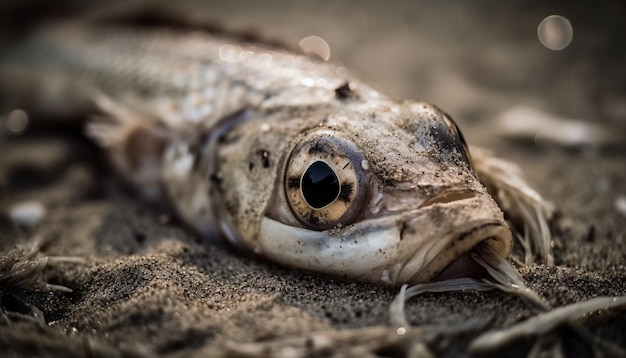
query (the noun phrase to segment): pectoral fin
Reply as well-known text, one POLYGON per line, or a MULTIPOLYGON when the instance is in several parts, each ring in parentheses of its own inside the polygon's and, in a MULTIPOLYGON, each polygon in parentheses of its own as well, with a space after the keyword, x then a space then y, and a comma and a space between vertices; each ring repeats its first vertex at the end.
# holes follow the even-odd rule
POLYGON ((161 179, 161 170, 163 153, 169 142, 175 137, 173 132, 168 129, 163 122, 153 116, 135 110, 115 101, 103 93, 99 92, 93 95, 93 99, 102 114, 94 117, 87 126, 87 134, 108 150, 109 155, 114 166, 129 183, 138 189, 147 199, 158 199, 162 196, 161 179))
POLYGON ((529 186, 523 178, 519 167, 512 163, 496 157, 488 151, 478 147, 470 147, 471 155, 474 169, 481 182, 485 185, 489 192, 496 201, 507 217, 524 236, 517 234, 525 250, 525 262, 528 266, 533 263, 533 258, 539 256, 542 263, 552 266, 554 262, 551 247, 551 235, 548 225, 548 220, 554 215, 554 205, 543 198, 533 189, 529 186))

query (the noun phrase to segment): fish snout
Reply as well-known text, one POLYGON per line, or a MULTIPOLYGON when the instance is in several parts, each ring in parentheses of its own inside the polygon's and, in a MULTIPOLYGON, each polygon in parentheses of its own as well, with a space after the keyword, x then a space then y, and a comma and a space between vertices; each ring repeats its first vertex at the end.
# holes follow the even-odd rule
POLYGON ((475 247, 482 244, 488 245, 505 258, 511 253, 512 237, 501 211, 491 197, 486 194, 467 191, 453 191, 433 197, 422 205, 416 215, 405 218, 401 224, 399 252, 403 259, 389 271, 388 278, 391 284, 400 285, 405 283, 412 284, 462 277, 475 277, 481 275, 483 269, 475 264, 468 254, 475 247))

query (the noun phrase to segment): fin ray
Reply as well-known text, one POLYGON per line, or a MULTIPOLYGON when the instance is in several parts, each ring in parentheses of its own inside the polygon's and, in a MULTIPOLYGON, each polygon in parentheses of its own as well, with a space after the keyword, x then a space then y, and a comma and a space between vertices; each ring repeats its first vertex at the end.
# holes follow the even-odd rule
POLYGON ((113 164, 123 177, 135 187, 141 190, 143 196, 149 199, 159 199, 163 194, 161 188, 161 174, 162 156, 168 142, 174 138, 172 131, 167 128, 162 121, 155 117, 135 110, 113 99, 101 92, 94 91, 93 100, 103 114, 93 116, 86 129, 87 134, 107 150, 113 164))
MULTIPOLYGON (((547 201, 526 183, 522 176, 520 168, 512 163, 496 157, 490 152, 482 148, 471 147, 470 150, 475 171, 478 177, 505 213, 523 233, 522 237, 528 238, 532 252, 540 257, 543 264, 553 267, 554 263, 551 247, 551 234, 547 223, 553 216, 555 209, 553 204, 547 201)), ((526 257, 524 261, 528 264, 532 262, 532 257, 526 257)))

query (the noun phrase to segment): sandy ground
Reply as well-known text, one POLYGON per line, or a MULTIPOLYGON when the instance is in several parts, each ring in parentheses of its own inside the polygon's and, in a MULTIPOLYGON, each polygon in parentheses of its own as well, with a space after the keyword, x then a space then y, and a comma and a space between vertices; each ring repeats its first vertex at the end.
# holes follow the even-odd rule
MULTIPOLYGON (((389 326, 389 305, 397 291, 366 284, 346 282, 295 271, 203 243, 161 208, 139 201, 108 169, 98 150, 75 131, 52 131, 48 128, 0 140, 0 250, 5 253, 17 244, 38 243, 37 256, 74 256, 84 258, 85 263, 50 263, 41 277, 47 282, 71 287, 72 293, 0 286, 0 356, 146 356, 376 356, 406 357, 409 352, 447 357, 468 356, 467 345, 482 332, 507 327, 535 315, 531 307, 519 298, 502 292, 425 294, 406 303, 409 323, 422 328, 400 336, 389 326), (45 207, 45 217, 35 226, 18 225, 7 215, 14 205, 32 199, 45 207)), ((596 124, 623 138, 626 128, 626 51, 622 43, 625 6, 616 1, 590 5, 560 1, 547 5, 537 2, 500 2, 427 1, 385 4, 375 1, 322 4, 318 2, 247 2, 225 5, 220 2, 199 2, 197 14, 236 29, 247 28, 294 45, 307 35, 320 35, 331 45, 331 60, 344 64, 394 97, 424 99, 440 105, 456 119, 470 143, 484 146, 519 164, 534 187, 558 206, 559 216, 552 224, 556 268, 536 267, 521 269, 526 284, 555 307, 603 295, 626 295, 626 211, 618 205, 626 199, 626 158, 623 144, 574 148, 504 138, 492 129, 502 112, 521 104, 545 112, 596 124), (573 43, 563 51, 549 51, 537 40, 537 24, 551 13, 569 17, 574 29, 573 43)), ((548 356, 612 355, 626 351, 626 308, 590 314, 571 326, 561 327, 541 336, 515 340, 502 349, 482 353, 487 356, 526 356, 534 346, 548 356)))

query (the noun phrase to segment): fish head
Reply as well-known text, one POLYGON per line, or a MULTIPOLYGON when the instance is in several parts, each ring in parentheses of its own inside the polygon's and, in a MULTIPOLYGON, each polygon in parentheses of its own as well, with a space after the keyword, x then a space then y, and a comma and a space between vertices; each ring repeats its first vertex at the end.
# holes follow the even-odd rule
MULTIPOLYGON (((231 241, 271 260, 289 266, 352 280, 359 280, 396 286, 470 275, 467 253, 479 244, 489 245, 506 258, 511 250, 511 235, 500 209, 474 173, 467 146, 456 124, 446 113, 427 103, 410 101, 397 102, 382 100, 377 102, 359 101, 330 106, 308 106, 304 108, 278 109, 252 114, 253 120, 243 122, 222 138, 215 158, 221 182, 210 198, 226 204, 213 210, 217 225, 231 241)), ((214 175, 208 172, 201 177, 214 175)))

